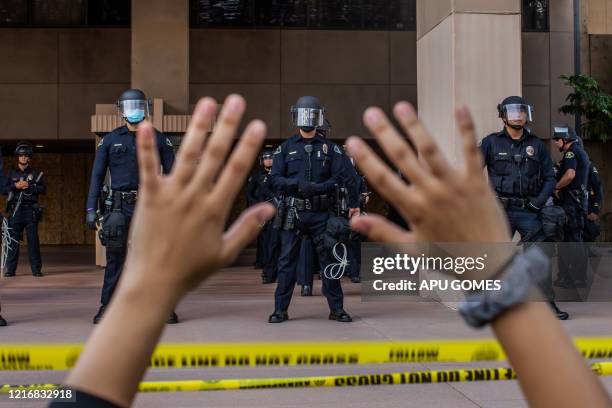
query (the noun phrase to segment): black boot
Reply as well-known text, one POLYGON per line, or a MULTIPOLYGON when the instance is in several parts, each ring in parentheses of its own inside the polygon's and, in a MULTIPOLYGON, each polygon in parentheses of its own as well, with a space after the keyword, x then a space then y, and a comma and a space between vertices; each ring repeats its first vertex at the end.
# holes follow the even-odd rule
POLYGON ((7 326, 8 324, 6 320, 0 315, 0 327, 7 326))
POLYGON ((569 318, 569 314, 566 312, 560 310, 557 306, 555 302, 549 302, 552 309, 559 321, 560 320, 566 320, 569 318))
POLYGON ((301 296, 312 296, 312 286, 308 285, 304 285, 301 289, 301 296))
POLYGON ((4 273, 4 277, 15 277, 15 272, 13 272, 15 271, 11 272, 8 271, 4 273))
POLYGON ((93 324, 98 324, 102 318, 105 312, 106 305, 101 305, 97 313, 94 317, 93 320, 93 324))
POLYGON ((269 318, 268 322, 271 323, 281 323, 287 320, 288 320, 288 315, 287 311, 275 310, 274 313, 269 316, 269 318))
POLYGON ((331 311, 329 315, 329 320, 334 320, 340 322, 352 322, 352 318, 351 317, 347 312, 342 309, 337 309, 339 310, 331 311))
POLYGON ((172 312, 168 318, 166 322, 168 324, 175 324, 179 323, 179 320, 177 315, 173 310, 172 312))
POLYGON ((35 271, 37 272, 33 272, 33 276, 36 277, 43 277, 43 273, 40 271, 35 271))

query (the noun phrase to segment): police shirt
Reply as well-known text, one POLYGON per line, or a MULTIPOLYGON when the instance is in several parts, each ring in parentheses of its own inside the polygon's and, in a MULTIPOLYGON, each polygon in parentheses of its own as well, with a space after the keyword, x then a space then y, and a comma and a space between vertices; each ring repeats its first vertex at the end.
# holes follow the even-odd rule
POLYGON ((346 181, 343 166, 344 154, 336 144, 325 139, 319 133, 310 139, 304 138, 296 134, 291 137, 280 145, 275 152, 272 170, 270 174, 272 188, 276 194, 297 194, 299 182, 307 182, 315 184, 319 194, 331 194, 336 185, 341 185, 346 181), (313 146, 310 155, 307 153, 308 145, 313 146))
POLYGON ((599 174, 597 168, 591 163, 589 170, 589 174, 588 181, 587 190, 589 194, 588 199, 588 205, 589 209, 588 212, 591 213, 599 214, 601 206, 603 199, 603 188, 599 174))
POLYGON ((525 129, 522 138, 517 140, 512 139, 505 129, 484 138, 481 143, 481 149, 491 184, 499 197, 526 198, 531 200, 535 206, 542 207, 553 192, 556 184, 552 160, 546 147, 540 139, 525 129))
POLYGON ((38 178, 41 173, 28 165, 23 171, 18 167, 11 169, 7 175, 6 186, 6 192, 13 192, 14 196, 13 200, 17 200, 20 194, 22 204, 32 204, 38 202, 38 194, 46 194, 46 189, 43 176, 37 181, 38 178), (29 182, 29 187, 23 190, 15 188, 15 183, 23 180, 29 182))
POLYGON ((564 188, 572 190, 576 190, 584 188, 586 189, 588 180, 588 176, 590 161, 585 151, 578 144, 574 142, 564 154, 559 166, 558 178, 561 179, 567 170, 571 169, 575 170, 576 174, 572 181, 564 188))
POLYGON ((258 202, 269 201, 274 197, 274 193, 271 188, 270 177, 270 170, 264 168, 260 169, 248 179, 246 192, 248 205, 252 205, 258 203, 258 202))
MULTIPOLYGON (((109 133, 99 142, 95 157, 87 201, 87 209, 95 209, 96 205, 105 176, 108 168, 110 173, 111 189, 115 191, 132 191, 138 189, 139 181, 139 173, 136 150, 136 133, 132 132, 125 125, 115 129, 109 133)), ((171 142, 160 132, 155 129, 157 146, 163 173, 168 174, 172 167, 174 160, 174 153, 171 142)))

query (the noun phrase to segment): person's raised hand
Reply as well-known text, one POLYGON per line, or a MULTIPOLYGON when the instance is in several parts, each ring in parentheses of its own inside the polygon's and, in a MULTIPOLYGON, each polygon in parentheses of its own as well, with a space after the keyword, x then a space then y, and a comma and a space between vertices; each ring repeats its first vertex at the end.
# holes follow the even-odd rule
POLYGON ((190 125, 179 150, 172 172, 166 176, 160 175, 160 164, 152 125, 146 121, 139 126, 137 134, 138 159, 140 172, 140 189, 130 236, 131 245, 126 262, 126 272, 122 278, 124 286, 162 287, 180 297, 218 269, 233 261, 241 249, 255 237, 261 225, 275 214, 274 206, 266 203, 251 207, 226 231, 226 222, 235 198, 242 186, 265 138, 266 128, 263 122, 256 120, 249 123, 232 153, 226 161, 246 106, 244 99, 238 95, 229 95, 224 103, 212 134, 208 136, 218 106, 212 98, 202 98, 195 108, 190 125))
POLYGON ((493 193, 483 172, 483 161, 477 144, 473 121, 467 108, 457 109, 456 116, 463 144, 464 160, 462 166, 451 166, 430 134, 419 120, 413 107, 408 102, 400 102, 395 106, 394 115, 403 129, 410 137, 420 155, 421 162, 412 149, 379 108, 369 108, 364 114, 364 122, 391 161, 412 184, 407 184, 374 153, 360 138, 352 137, 347 142, 349 152, 372 185, 388 202, 392 204, 411 225, 412 232, 404 230, 380 216, 357 217, 351 220, 352 227, 375 241, 392 242, 462 242, 493 243, 510 241, 510 231, 503 211, 493 193))

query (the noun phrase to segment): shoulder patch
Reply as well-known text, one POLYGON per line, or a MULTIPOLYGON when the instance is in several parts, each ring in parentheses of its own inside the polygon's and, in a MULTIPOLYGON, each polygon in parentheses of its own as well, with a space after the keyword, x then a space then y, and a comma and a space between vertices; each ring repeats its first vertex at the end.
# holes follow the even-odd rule
POLYGON ((574 153, 569 151, 567 152, 566 153, 564 157, 567 159, 571 159, 575 157, 574 153))
POLYGON ((334 145, 334 152, 341 155, 343 154, 339 147, 337 146, 339 145, 334 145))
POLYGON ((166 143, 166 145, 167 145, 172 148, 173 148, 173 144, 171 143, 170 139, 166 137, 165 139, 166 143))
POLYGON ((592 166, 593 172, 593 173, 598 174, 598 171, 596 167, 594 166, 592 166))
POLYGON ((282 150, 281 146, 279 145, 275 151, 274 150, 274 155, 280 154, 282 150))
POLYGON ((102 146, 104 142, 104 138, 103 138, 98 142, 97 147, 101 147, 102 146))

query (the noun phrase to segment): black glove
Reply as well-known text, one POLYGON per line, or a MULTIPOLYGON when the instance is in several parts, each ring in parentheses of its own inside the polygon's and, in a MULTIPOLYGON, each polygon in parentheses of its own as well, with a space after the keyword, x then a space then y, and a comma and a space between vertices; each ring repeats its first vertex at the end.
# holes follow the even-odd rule
POLYGON ((320 193, 320 186, 314 183, 300 181, 298 187, 298 191, 301 197, 307 198, 316 195, 320 193))
POLYGON ((529 201, 526 207, 529 210, 533 212, 539 213, 541 210, 541 208, 535 205, 533 202, 529 201))
POLYGON ((94 230, 98 229, 96 224, 98 217, 96 211, 92 209, 91 209, 87 211, 86 220, 87 227, 90 229, 94 230))

